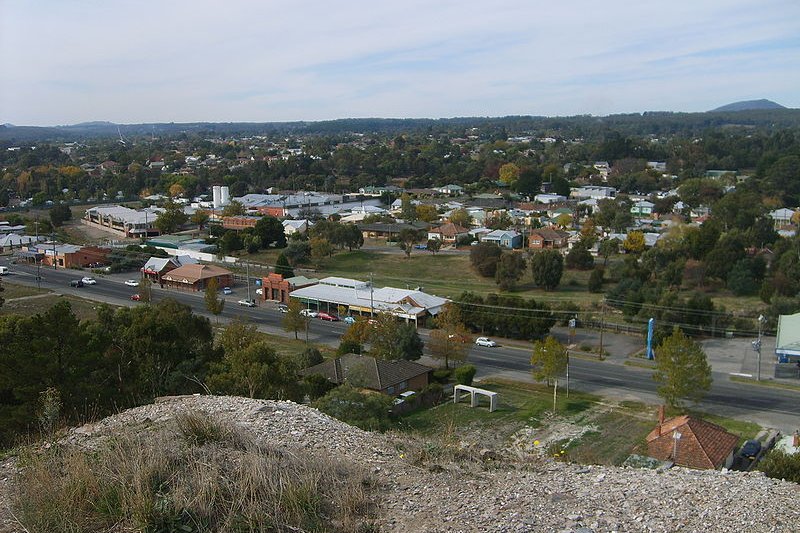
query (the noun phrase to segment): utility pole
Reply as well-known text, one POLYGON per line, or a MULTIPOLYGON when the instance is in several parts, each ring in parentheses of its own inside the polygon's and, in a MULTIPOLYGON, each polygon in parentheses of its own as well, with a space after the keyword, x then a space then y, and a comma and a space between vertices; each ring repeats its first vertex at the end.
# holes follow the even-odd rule
POLYGON ((371 271, 370 276, 370 317, 374 317, 374 312, 373 291, 373 274, 371 271))
POLYGON ((249 262, 246 262, 246 267, 247 287, 247 299, 249 303, 251 300, 250 283, 249 266, 249 262))
POLYGON ((57 271, 57 264, 56 247, 56 243, 54 238, 52 234, 51 235, 52 242, 53 248, 53 269, 57 271))
POLYGON ((600 360, 604 359, 603 337, 604 331, 604 322, 605 308, 605 304, 604 299, 601 303, 601 316, 600 331, 599 352, 600 360))
POLYGON ((761 354, 762 332, 762 326, 766 319, 763 315, 759 315, 758 320, 758 339, 752 343, 753 348, 757 353, 757 381, 761 381, 761 354))

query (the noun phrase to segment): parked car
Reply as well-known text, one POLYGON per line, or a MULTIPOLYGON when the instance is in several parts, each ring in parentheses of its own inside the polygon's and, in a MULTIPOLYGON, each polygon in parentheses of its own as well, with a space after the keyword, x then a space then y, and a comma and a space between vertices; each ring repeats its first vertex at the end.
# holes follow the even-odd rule
POLYGON ((9 271, 8 267, 2 266, 0 266, 0 275, 5 275, 9 273, 9 271))
POLYGON ((232 290, 231 288, 226 286, 222 290, 223 294, 228 295, 232 294, 232 290))
POLYGON ((130 280, 126 280, 124 283, 126 286, 137 287, 139 286, 139 281, 135 279, 128 279, 130 280))
POLYGON ((288 313, 289 309, 287 305, 283 304, 279 304, 278 307, 278 311, 282 313, 288 313))
POLYGON ((82 280, 73 280, 71 281, 70 282, 70 286, 79 288, 84 286, 84 284, 82 280))
POLYGON ((487 337, 479 337, 475 340, 475 344, 479 346, 490 347, 496 347, 497 343, 487 337))
POLYGON ((317 318, 321 319, 322 320, 334 322, 332 321, 339 321, 340 319, 335 315, 323 312, 321 312, 317 314, 317 318))
POLYGON ((257 288, 255 292, 256 292, 257 295, 263 295, 263 288, 257 288))
POLYGON ((96 284, 96 280, 94 278, 90 277, 83 277, 81 281, 82 281, 84 285, 92 285, 96 284))
POLYGON ((237 303, 242 306, 250 307, 254 307, 257 305, 256 304, 255 300, 242 299, 237 302, 237 303))
POLYGON ((356 319, 352 316, 348 316, 343 319, 343 320, 346 324, 351 325, 355 323, 356 321, 356 319))
POLYGON ((301 316, 306 316, 312 318, 314 318, 318 316, 318 312, 313 310, 308 309, 304 309, 300 311, 301 316))
POLYGON ((135 301, 140 301, 141 297, 138 293, 137 294, 133 294, 130 296, 130 300, 135 301))
POLYGON ((750 459, 755 459, 761 451, 761 443, 757 440, 747 440, 742 446, 739 452, 739 455, 745 458, 750 459))

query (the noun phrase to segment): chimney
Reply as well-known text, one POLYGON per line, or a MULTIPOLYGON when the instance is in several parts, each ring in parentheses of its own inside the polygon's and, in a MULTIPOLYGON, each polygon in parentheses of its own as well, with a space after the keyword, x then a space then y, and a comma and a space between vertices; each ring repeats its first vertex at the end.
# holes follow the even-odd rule
POLYGON ((665 409, 663 405, 660 405, 658 409, 658 417, 659 431, 659 435, 661 432, 661 427, 663 426, 665 417, 665 409))

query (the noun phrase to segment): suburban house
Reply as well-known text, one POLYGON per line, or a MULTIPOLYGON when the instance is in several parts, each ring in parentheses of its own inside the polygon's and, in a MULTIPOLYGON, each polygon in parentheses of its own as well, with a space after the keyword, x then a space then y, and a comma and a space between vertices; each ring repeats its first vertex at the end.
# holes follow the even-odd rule
POLYGON ((615 198, 617 191, 614 187, 602 186, 590 186, 571 188, 570 197, 572 198, 582 200, 589 199, 593 199, 597 200, 607 198, 615 198))
POLYGON ((204 290, 211 279, 216 279, 217 283, 220 288, 233 285, 233 276, 232 272, 226 269, 212 265, 194 264, 184 265, 168 272, 161 277, 162 282, 171 288, 193 291, 200 291, 204 290))
POLYGON ((400 319, 423 326, 430 317, 437 315, 449 300, 414 289, 403 289, 390 287, 374 288, 370 283, 354 279, 335 277, 328 277, 320 280, 318 284, 292 290, 288 296, 298 299, 307 308, 337 314, 344 314, 368 316, 380 312, 389 313, 400 319))
POLYGON ((646 200, 642 200, 633 204, 630 210, 631 214, 638 217, 648 217, 652 216, 655 204, 646 200))
POLYGON ((501 247, 511 249, 522 248, 522 235, 516 231, 510 230, 495 230, 483 235, 480 240, 483 242, 490 242, 495 243, 501 247))
POLYGON ((105 264, 111 249, 91 246, 83 246, 68 244, 62 244, 54 242, 45 242, 43 243, 33 243, 23 247, 17 254, 19 258, 32 262, 40 262, 42 266, 54 266, 68 268, 83 268, 98 263, 105 264))
POLYGON ((226 216, 220 217, 222 228, 238 231, 254 228, 256 224, 262 217, 256 216, 240 215, 242 216, 226 216))
POLYGON ((774 223, 774 228, 779 229, 785 226, 791 225, 793 217, 796 213, 794 210, 786 208, 780 208, 769 213, 769 217, 773 219, 774 223))
POLYGON ((286 278, 281 274, 277 273, 269 273, 268 276, 262 278, 261 282, 262 294, 262 299, 280 302, 280 303, 289 304, 289 295, 293 290, 317 284, 319 280, 315 278, 308 278, 304 276, 297 276, 286 278))
POLYGON ((452 222, 448 222, 438 227, 428 230, 428 239, 438 239, 445 243, 454 243, 460 238, 469 234, 469 229, 463 227, 452 222))
POLYGON ((698 469, 711 469, 728 468, 733 464, 734 453, 740 438, 720 426, 689 415, 684 415, 664 420, 664 411, 662 406, 659 410, 659 423, 646 437, 649 456, 662 461, 671 461, 676 465, 698 469))
POLYGON ((454 196, 460 195, 464 192, 464 188, 458 185, 453 184, 449 184, 435 189, 439 192, 443 194, 454 196))
POLYGON ((420 391, 429 384, 430 376, 434 369, 415 362, 406 360, 386 361, 363 355, 347 354, 300 371, 304 375, 322 375, 330 381, 338 385, 346 382, 354 386, 380 392, 389 395, 398 395, 408 390, 420 391))
POLYGON ((292 220, 289 219, 282 221, 282 223, 286 237, 295 233, 304 234, 308 231, 309 227, 309 221, 306 219, 292 220))
POLYGON ((399 234, 403 229, 410 229, 416 231, 426 230, 430 227, 428 223, 415 222, 411 224, 403 223, 380 223, 358 224, 357 226, 365 239, 384 239, 391 240, 399 234))
POLYGON ((568 247, 568 240, 570 235, 568 232, 550 227, 552 228, 542 228, 531 231, 529 238, 529 248, 534 249, 563 249, 568 247))
POLYGON ((158 284, 162 283, 162 277, 169 272, 174 270, 184 265, 191 264, 197 264, 198 260, 186 255, 180 255, 167 258, 151 257, 141 269, 143 276, 158 284))
POLYGON ((0 252, 7 250, 5 249, 12 250, 15 248, 21 248, 25 245, 38 242, 45 239, 41 237, 26 235, 21 235, 14 233, 0 235, 0 252))

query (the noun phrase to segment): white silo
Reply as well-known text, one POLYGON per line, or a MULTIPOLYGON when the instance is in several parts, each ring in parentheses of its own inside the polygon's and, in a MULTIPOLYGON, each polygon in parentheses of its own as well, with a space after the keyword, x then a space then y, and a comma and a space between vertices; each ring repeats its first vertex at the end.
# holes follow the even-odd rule
POLYGON ((229 205, 230 201, 229 191, 229 187, 227 186, 223 186, 221 187, 220 188, 220 202, 222 207, 229 205))
POLYGON ((212 190, 213 206, 214 209, 217 209, 221 207, 221 186, 213 186, 212 190))

